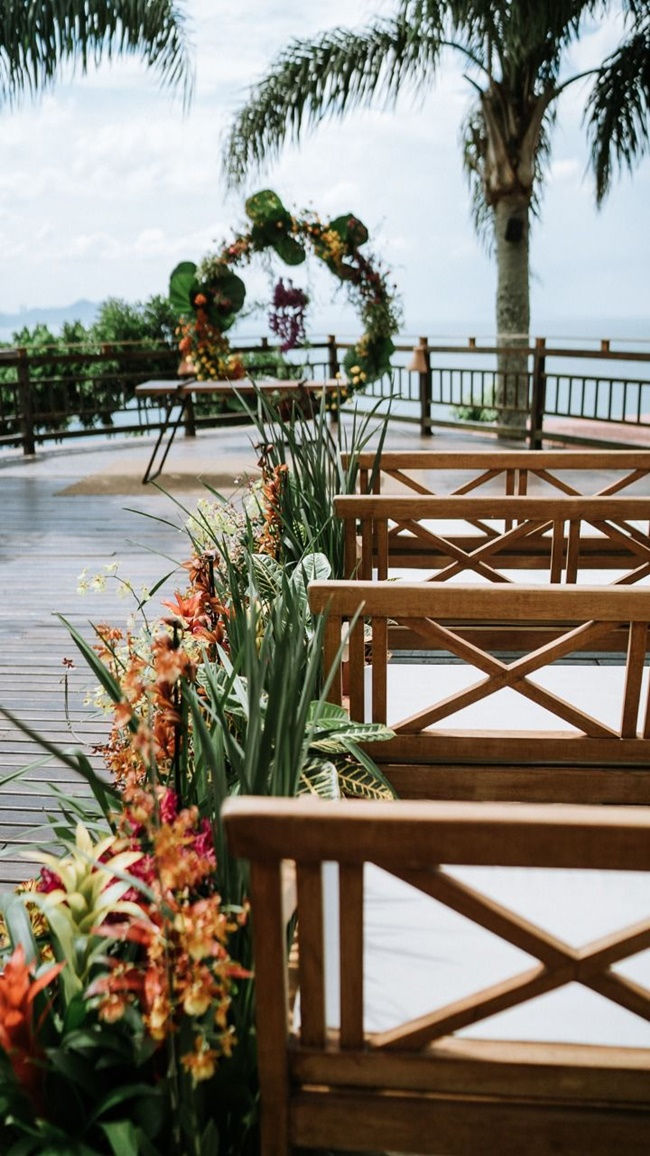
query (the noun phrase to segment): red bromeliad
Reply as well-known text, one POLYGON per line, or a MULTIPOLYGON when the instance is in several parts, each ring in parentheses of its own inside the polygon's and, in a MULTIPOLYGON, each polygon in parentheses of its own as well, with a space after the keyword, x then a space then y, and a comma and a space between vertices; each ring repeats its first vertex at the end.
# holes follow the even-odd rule
POLYGON ((19 944, 10 956, 0 977, 0 1046, 6 1052, 18 1082, 32 1096, 37 1092, 39 1071, 37 1063, 42 1054, 37 1041, 39 1024, 34 1025, 33 1012, 34 1001, 40 992, 53 981, 63 968, 64 963, 55 964, 35 979, 35 963, 27 963, 23 946, 19 944))

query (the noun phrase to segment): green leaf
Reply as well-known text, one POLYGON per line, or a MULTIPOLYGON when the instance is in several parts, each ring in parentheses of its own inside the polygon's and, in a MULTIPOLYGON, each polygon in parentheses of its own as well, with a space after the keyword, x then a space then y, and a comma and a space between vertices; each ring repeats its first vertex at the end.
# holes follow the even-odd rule
POLYGON ((321 727, 321 718, 318 717, 312 741, 312 745, 318 749, 329 750, 341 749, 341 746, 353 742, 360 742, 367 743, 388 741, 395 737, 394 732, 383 724, 367 723, 356 722, 348 718, 340 720, 331 720, 321 727))
POLYGON ((395 792, 386 781, 382 781, 373 771, 362 765, 355 765, 346 763, 343 768, 339 768, 338 779, 341 794, 345 797, 372 799, 395 799, 395 792))
POLYGON ((159 1096, 160 1092, 150 1084, 138 1083, 127 1085, 111 1090, 108 1094, 97 1106, 89 1119, 89 1124, 98 1122, 103 1114, 130 1099, 136 1099, 142 1096, 149 1097, 159 1096))
POLYGON ((83 986, 80 979, 75 970, 77 955, 78 938, 76 937, 71 923, 58 908, 47 902, 47 896, 36 893, 30 893, 30 901, 41 910, 49 925, 53 937, 58 950, 55 954, 59 960, 65 960, 66 964, 61 973, 61 981, 64 987, 66 1003, 71 1000, 82 991, 83 986))
POLYGON ((351 213, 340 216, 330 222, 328 228, 333 230, 340 236, 342 240, 352 248, 356 248, 368 241, 369 235, 367 228, 362 222, 351 213))
POLYGON ((256 224, 263 224, 280 217, 287 217, 288 213, 277 194, 271 190, 266 189, 250 196, 245 203, 245 210, 249 218, 256 224))
POLYGON ((219 1140, 219 1134, 214 1120, 210 1120, 204 1130, 200 1138, 200 1156, 219 1156, 219 1151, 220 1147, 219 1140))
POLYGON ((269 555, 265 554, 251 554, 250 561, 255 583, 261 595, 269 600, 274 598, 279 594, 281 587, 281 581, 284 570, 280 563, 269 555))
POLYGON ((63 1077, 66 1083, 71 1086, 77 1085, 81 1089, 91 1098, 95 1097, 100 1089, 93 1070, 85 1057, 68 1052, 63 1047, 47 1049, 47 1055, 49 1066, 63 1077))
POLYGON ((20 896, 9 893, 0 893, 0 909, 6 925, 12 945, 16 948, 20 943, 24 948, 26 962, 38 961, 39 953, 28 912, 20 896))
POLYGON ((177 566, 173 570, 168 572, 151 587, 146 596, 139 601, 137 607, 137 611, 140 611, 153 597, 157 592, 167 581, 171 577, 177 572, 177 566))
POLYGON ((138 1156, 140 1148, 136 1129, 130 1120, 120 1120, 122 1121, 107 1122, 100 1125, 110 1144, 112 1153, 116 1156, 138 1156))
POLYGON ((214 302, 210 304, 209 315, 213 308, 218 316, 220 327, 222 318, 240 311, 244 303, 246 295, 246 288, 242 279, 225 266, 223 271, 210 280, 210 289, 214 295, 214 302))
POLYGON ((320 761, 309 764, 305 767, 300 779, 298 791, 298 795, 314 795, 325 800, 335 800, 341 798, 341 792, 339 788, 339 774, 336 765, 329 761, 320 761))
POLYGON ((198 739, 198 757, 204 759, 211 774, 215 796, 219 806, 223 803, 228 795, 228 786, 223 759, 218 757, 214 742, 207 726, 197 698, 189 689, 185 688, 184 692, 189 703, 196 735, 198 739))
POLYGON ((101 661, 98 655, 77 630, 61 615, 56 615, 65 626, 91 670, 113 702, 120 702, 123 696, 119 684, 101 661))
POLYGON ((305 555, 300 561, 294 570, 290 578, 290 584, 296 591, 306 604, 308 600, 307 586, 310 582, 331 578, 332 568, 327 556, 323 553, 316 552, 305 555))
POLYGON ((169 297, 172 308, 180 315, 187 315, 192 313, 192 306, 191 293, 197 289, 196 272, 197 266, 192 262, 180 262, 170 274, 169 297))
MULTIPOLYGON (((350 755, 365 769, 370 781, 374 781, 377 785, 377 793, 370 796, 381 798, 397 798, 396 793, 391 783, 379 768, 361 748, 349 742, 348 747, 350 755)), ((341 774, 339 774, 339 781, 343 791, 344 785, 341 774)), ((353 795, 356 791, 355 782, 351 779, 353 795)))
POLYGON ((304 262, 306 258, 305 250, 301 244, 292 237, 282 233, 278 229, 278 238, 273 240, 273 247, 279 256, 287 265, 294 266, 298 265, 304 262))
POLYGON ((14 1144, 7 1152, 6 1156, 31 1156, 31 1154, 42 1150, 40 1142, 33 1137, 25 1137, 14 1144))
POLYGON ((136 1130, 139 1147, 138 1148, 139 1156, 160 1156, 160 1151, 151 1141, 145 1132, 140 1126, 136 1130))

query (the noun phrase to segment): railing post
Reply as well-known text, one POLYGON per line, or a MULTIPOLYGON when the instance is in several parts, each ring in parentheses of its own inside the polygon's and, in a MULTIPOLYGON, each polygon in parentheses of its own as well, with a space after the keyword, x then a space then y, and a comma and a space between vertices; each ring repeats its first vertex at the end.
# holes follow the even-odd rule
POLYGON ((533 450, 543 448, 543 428, 546 394, 546 358, 545 351, 546 343, 544 338, 536 338, 533 361, 531 411, 530 417, 529 448, 533 450))
POLYGON ((35 448, 33 412, 33 403, 27 350, 23 347, 18 349, 17 375, 23 450, 24 455, 35 455, 35 448))
POLYGON ((337 344, 336 336, 331 334, 327 337, 328 355, 328 377, 332 379, 336 378, 340 368, 339 364, 337 344))
POLYGON ((430 354, 427 336, 419 338, 419 348, 416 353, 416 358, 418 365, 420 412, 420 433, 422 437, 431 437, 433 432, 431 426, 432 379, 430 354))

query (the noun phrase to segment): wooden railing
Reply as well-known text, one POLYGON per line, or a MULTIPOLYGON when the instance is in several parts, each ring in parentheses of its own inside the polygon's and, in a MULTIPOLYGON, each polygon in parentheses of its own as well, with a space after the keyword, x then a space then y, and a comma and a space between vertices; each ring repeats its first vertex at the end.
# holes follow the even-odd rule
POLYGON ((390 384, 384 379, 370 388, 372 397, 386 396, 391 392, 409 405, 409 412, 398 412, 395 406, 392 417, 418 424, 423 437, 433 433, 434 427, 465 427, 526 440, 531 449, 541 449, 545 437, 558 442, 606 445, 646 446, 650 439, 650 379, 647 368, 650 363, 650 344, 600 340, 564 346, 558 339, 551 342, 540 336, 524 350, 470 339, 443 343, 420 336, 416 346, 396 344, 393 379, 390 384), (528 373, 504 373, 496 369, 510 356, 520 358, 524 352, 528 359, 528 373), (508 393, 508 425, 501 420, 497 403, 499 388, 508 393), (602 372, 584 371, 584 362, 597 362, 602 372))
MULTIPOLYGON (((538 338, 526 350, 529 371, 504 382, 503 360, 509 349, 475 339, 438 343, 421 336, 415 348, 409 343, 396 343, 392 372, 364 392, 369 400, 392 397, 390 420, 415 424, 425 437, 437 428, 460 427, 525 440, 531 449, 541 449, 545 437, 560 442, 643 448, 650 443, 650 375, 645 376, 650 359, 650 346, 602 340, 580 348, 538 338), (508 424, 503 424, 495 396, 505 384, 508 394, 508 424), (603 372, 585 371, 585 364, 596 360, 603 372)), ((61 352, 59 348, 34 354, 25 349, 0 349, 0 445, 21 445, 28 455, 40 441, 94 434, 139 432, 160 426, 161 414, 154 403, 136 403, 134 386, 148 378, 175 378, 178 361, 177 351, 167 346, 149 347, 123 343, 61 352)), ((291 353, 290 360, 310 377, 334 377, 352 343, 329 335, 291 353)), ((213 424, 233 418, 213 403, 188 416, 186 432, 191 435, 196 424, 213 424)), ((257 371, 265 371, 259 357, 269 353, 269 367, 277 377, 277 357, 265 338, 259 342, 239 346, 238 351, 257 355, 257 371)))

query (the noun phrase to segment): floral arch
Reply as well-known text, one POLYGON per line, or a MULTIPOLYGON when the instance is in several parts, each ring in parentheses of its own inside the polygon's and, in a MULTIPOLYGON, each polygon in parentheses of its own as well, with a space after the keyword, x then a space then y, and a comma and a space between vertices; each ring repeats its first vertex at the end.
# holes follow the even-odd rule
MULTIPOLYGON (((273 251, 288 267, 303 264, 309 251, 324 263, 346 289, 350 300, 358 309, 363 327, 362 337, 347 353, 342 364, 350 387, 361 388, 389 371, 393 345, 392 338, 399 328, 399 309, 386 271, 360 249, 369 240, 366 226, 350 213, 325 223, 313 212, 292 216, 272 190, 263 190, 250 197, 244 205, 251 226, 228 242, 217 253, 206 256, 197 267, 193 262, 182 262, 173 270, 170 280, 170 301, 179 316, 179 348, 199 379, 225 378, 238 379, 246 373, 240 356, 231 352, 226 334, 244 305, 246 285, 234 270, 248 263, 255 254, 273 251)), ((275 286, 269 321, 272 330, 281 340, 280 348, 284 353, 305 339, 304 321, 308 298, 304 291, 281 279, 275 286)))

